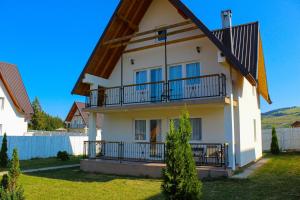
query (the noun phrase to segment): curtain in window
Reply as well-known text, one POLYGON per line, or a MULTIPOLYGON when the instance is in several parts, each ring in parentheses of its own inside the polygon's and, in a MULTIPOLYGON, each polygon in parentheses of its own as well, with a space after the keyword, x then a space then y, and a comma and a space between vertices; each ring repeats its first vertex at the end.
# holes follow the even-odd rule
MULTIPOLYGON (((194 118, 190 119, 190 120, 192 131, 192 135, 191 140, 195 141, 203 139, 202 138, 202 119, 200 118, 194 118)), ((174 123, 174 127, 176 131, 179 128, 180 120, 178 119, 174 119, 173 121, 174 123)))
MULTIPOLYGON (((147 72, 146 70, 144 71, 140 71, 136 72, 136 84, 140 84, 148 82, 147 81, 147 72)), ((139 90, 144 90, 146 89, 146 85, 140 85, 139 87, 138 85, 136 89, 139 90)))
MULTIPOLYGON (((200 76, 200 64, 198 63, 190 63, 192 64, 187 64, 186 67, 186 77, 188 78, 193 77, 200 76)), ((191 79, 187 81, 187 84, 190 85, 195 84, 199 84, 200 82, 200 78, 194 78, 196 79, 191 79)))
POLYGON ((136 120, 135 123, 135 140, 146 140, 146 120, 136 120))
POLYGON ((192 130, 192 140, 201 140, 202 138, 202 120, 199 118, 192 118, 194 119, 190 119, 192 130))

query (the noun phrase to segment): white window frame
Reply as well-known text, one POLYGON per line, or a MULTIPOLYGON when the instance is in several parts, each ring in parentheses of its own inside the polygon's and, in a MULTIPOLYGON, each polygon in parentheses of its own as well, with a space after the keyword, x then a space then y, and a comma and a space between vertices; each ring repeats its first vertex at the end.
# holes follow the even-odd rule
POLYGON ((253 127, 254 133, 253 131, 254 137, 254 143, 258 142, 257 141, 257 120, 255 119, 253 119, 253 127))
POLYGON ((149 127, 149 120, 141 118, 136 118, 138 119, 134 119, 133 122, 133 140, 136 142, 148 142, 149 140, 148 133, 149 135, 149 129, 148 131, 149 127), (136 140, 136 136, 135 138, 136 134, 135 125, 136 121, 145 121, 146 123, 146 129, 145 136, 145 140, 136 140))
POLYGON ((0 110, 3 111, 4 110, 5 98, 4 97, 0 97, 0 110))

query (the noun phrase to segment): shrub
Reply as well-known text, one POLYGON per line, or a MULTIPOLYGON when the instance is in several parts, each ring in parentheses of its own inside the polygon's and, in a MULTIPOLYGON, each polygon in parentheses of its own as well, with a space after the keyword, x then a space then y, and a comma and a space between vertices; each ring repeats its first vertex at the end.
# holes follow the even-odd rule
POLYGON ((272 130, 272 134, 271 149, 271 153, 276 155, 280 153, 280 149, 279 148, 277 136, 275 127, 273 127, 272 130))
POLYGON ((14 149, 13 152, 11 164, 11 166, 8 173, 8 176, 4 176, 2 177, 0 193, 0 199, 7 200, 23 200, 25 199, 24 195, 24 191, 21 185, 18 184, 18 179, 21 173, 20 168, 19 162, 18 153, 16 149, 14 149))
POLYGON ((179 129, 175 130, 174 126, 174 122, 171 122, 170 128, 170 132, 167 136, 166 143, 166 167, 163 171, 163 179, 162 188, 163 192, 167 199, 201 199, 201 192, 202 184, 197 175, 196 167, 191 148, 189 142, 191 138, 191 128, 188 111, 184 111, 180 119, 179 129))
POLYGON ((69 160, 70 159, 69 154, 65 151, 59 151, 57 154, 57 158, 63 161, 69 160))
POLYGON ((8 148, 7 147, 7 137, 5 133, 2 140, 2 144, 0 154, 0 165, 2 168, 6 168, 8 165, 8 157, 7 152, 8 148))

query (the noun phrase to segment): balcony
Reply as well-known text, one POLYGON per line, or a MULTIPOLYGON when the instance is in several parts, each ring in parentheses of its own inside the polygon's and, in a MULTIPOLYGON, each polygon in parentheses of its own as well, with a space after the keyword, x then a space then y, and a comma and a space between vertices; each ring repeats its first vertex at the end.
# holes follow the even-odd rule
POLYGON ((188 78, 184 78, 172 80, 139 84, 128 85, 108 88, 100 88, 97 90, 91 90, 89 95, 86 99, 86 108, 103 107, 116 107, 140 104, 148 104, 163 103, 178 102, 188 100, 193 100, 217 97, 226 97, 226 78, 224 74, 214 74, 212 75, 200 76, 188 78))

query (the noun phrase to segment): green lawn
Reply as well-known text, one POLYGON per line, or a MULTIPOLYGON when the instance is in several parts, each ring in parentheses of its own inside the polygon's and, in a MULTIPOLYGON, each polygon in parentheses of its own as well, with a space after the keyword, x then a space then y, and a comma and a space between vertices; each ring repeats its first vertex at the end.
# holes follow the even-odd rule
MULTIPOLYGON (((34 169, 48 167, 59 166, 64 165, 79 164, 82 157, 80 156, 71 156, 69 161, 62 161, 56 158, 39 158, 28 160, 24 160, 20 161, 20 165, 22 170, 30 169, 34 169)), ((5 169, 1 168, 0 171, 5 171, 8 169, 5 169)))
MULTIPOLYGON (((44 172, 25 174, 21 176, 21 181, 24 187, 27 199, 90 199, 163 199, 160 190, 161 180, 147 179, 104 175, 98 174, 91 174, 82 172, 77 168, 73 169, 68 169, 44 172)), ((300 154, 285 154, 276 157, 270 156, 270 162, 265 165, 257 171, 253 176, 246 180, 242 180, 222 179, 218 180, 204 181, 203 195, 203 199, 241 200, 252 199, 265 200, 263 199, 277 200, 287 200, 300 199, 300 154)))

